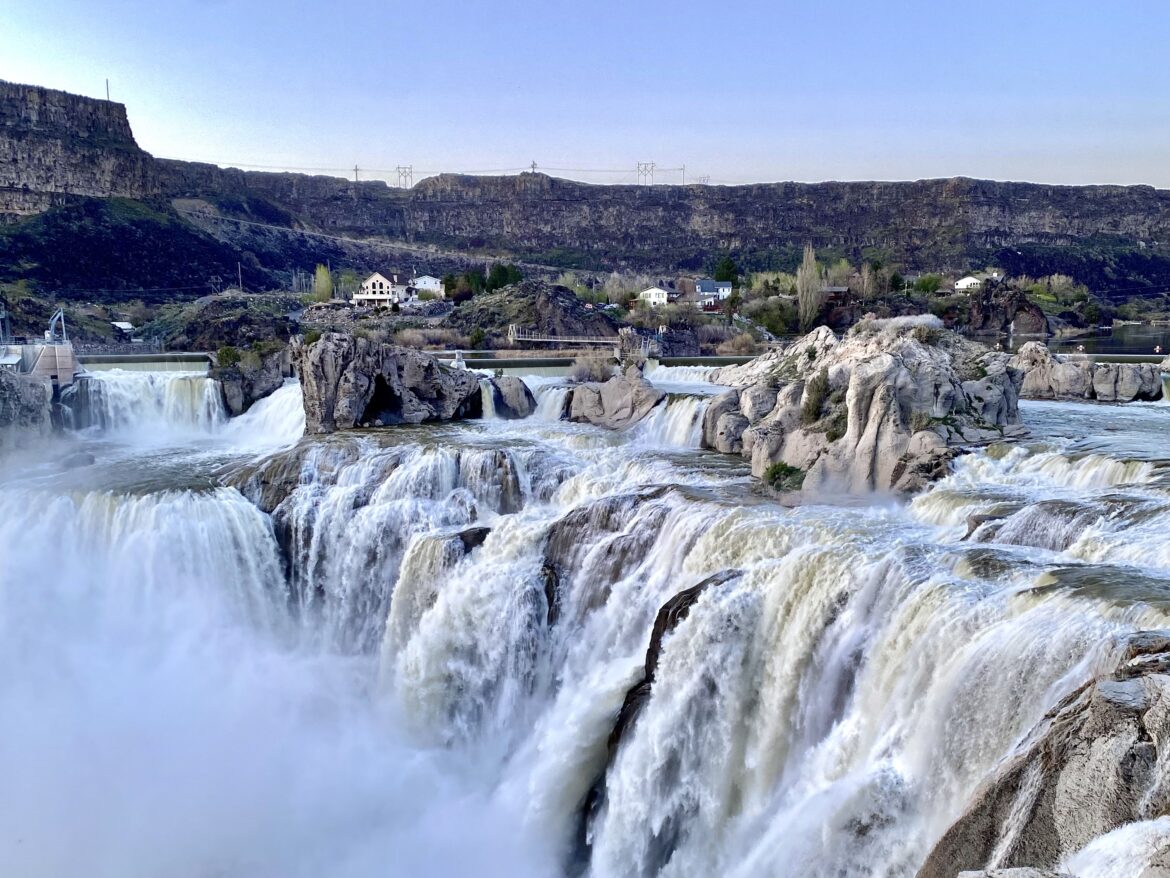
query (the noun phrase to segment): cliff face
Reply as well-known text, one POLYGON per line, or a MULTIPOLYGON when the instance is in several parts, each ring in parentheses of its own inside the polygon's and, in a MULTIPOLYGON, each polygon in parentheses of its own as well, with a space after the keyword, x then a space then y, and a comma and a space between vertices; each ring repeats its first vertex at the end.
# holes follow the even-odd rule
POLYGON ((135 144, 123 104, 86 98, 54 90, 0 81, 0 214, 19 215, 34 214, 67 201, 72 196, 122 197, 140 198, 159 192, 158 166, 154 159, 135 144))
MULTIPOLYGON (((123 106, 35 87, 0 83, 0 219, 38 212, 80 195, 164 199, 200 199, 213 214, 359 237, 373 235, 407 244, 433 244, 464 251, 486 249, 548 264, 607 269, 622 265, 657 270, 700 269, 717 253, 732 252, 745 268, 791 266, 807 240, 828 253, 846 256, 876 255, 907 268, 960 270, 998 260, 1013 271, 1039 274, 1062 270, 1093 282, 1093 271, 1116 287, 1135 277, 1155 284, 1170 283, 1170 192, 1142 186, 1056 186, 955 179, 906 182, 783 183, 742 186, 595 186, 528 173, 509 177, 437 176, 404 191, 377 181, 354 182, 343 178, 254 172, 152 158, 134 143, 123 106)), ((246 233, 226 227, 221 237, 246 233)))

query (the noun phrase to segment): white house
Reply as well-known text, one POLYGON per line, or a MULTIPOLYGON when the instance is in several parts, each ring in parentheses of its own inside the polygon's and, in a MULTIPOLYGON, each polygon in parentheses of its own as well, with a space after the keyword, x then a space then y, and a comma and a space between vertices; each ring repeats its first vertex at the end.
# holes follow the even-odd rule
POLYGON ((711 279, 699 279, 695 281, 696 294, 701 303, 705 297, 715 296, 720 301, 725 300, 731 296, 733 289, 732 281, 718 281, 711 279))
POLYGON ((436 277, 428 275, 422 275, 412 279, 410 286, 414 288, 417 292, 426 292, 434 294, 438 298, 444 298, 444 291, 441 280, 436 277))
POLYGON ((389 272, 374 272, 361 283, 361 291, 352 296, 355 304, 379 307, 388 307, 393 304, 408 301, 408 283, 404 274, 389 272))
POLYGON ((968 275, 955 282, 955 290, 959 292, 969 292, 982 286, 982 281, 978 278, 968 275))
POLYGON ((656 308, 660 306, 664 306, 669 302, 670 294, 665 288, 654 286, 641 291, 636 298, 652 308, 656 308))

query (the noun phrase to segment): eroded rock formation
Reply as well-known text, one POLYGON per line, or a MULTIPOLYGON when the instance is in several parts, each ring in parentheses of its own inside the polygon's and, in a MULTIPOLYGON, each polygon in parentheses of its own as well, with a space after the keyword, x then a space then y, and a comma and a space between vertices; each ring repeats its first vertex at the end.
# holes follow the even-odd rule
POLYGON ((1079 354, 1065 355, 1054 354, 1041 342, 1028 342, 1014 356, 998 354, 994 357, 1023 374, 1021 397, 1031 399, 1096 400, 1104 402, 1127 402, 1137 400, 1160 400, 1163 396, 1162 374, 1170 372, 1170 357, 1161 363, 1096 363, 1089 356, 1079 354))
POLYGON ((966 810, 935 845, 917 878, 952 878, 966 870, 992 870, 984 874, 1017 876, 1010 868, 1054 869, 1093 840, 1131 822, 1152 819, 1167 812, 1170 803, 1170 632, 1136 633, 1119 645, 1116 664, 1070 694, 1033 729, 1014 755, 980 786, 966 810))
POLYGON ((578 422, 585 422, 610 429, 625 429, 637 423, 666 398, 666 393, 645 380, 640 367, 630 366, 621 375, 616 375, 603 383, 590 382, 578 385, 572 389, 569 404, 569 419, 578 422))
POLYGON ((804 471, 804 492, 913 491, 946 471, 946 463, 960 448, 1023 433, 1017 409, 1019 376, 1002 361, 984 362, 984 349, 942 329, 931 317, 863 322, 842 338, 822 327, 781 350, 767 354, 743 365, 719 370, 712 380, 738 388, 718 398, 708 408, 704 417, 703 446, 749 458, 755 476, 767 478, 778 464, 804 471))
POLYGON ((52 391, 48 382, 37 380, 5 370, 0 369, 0 451, 9 450, 29 446, 41 440, 52 431, 52 391))
POLYGON ((286 377, 291 374, 291 357, 287 347, 282 346, 277 349, 246 353, 238 362, 230 365, 216 364, 209 372, 209 377, 220 381, 226 410, 232 417, 237 416, 248 410, 255 402, 269 395, 282 386, 286 377))
POLYGON ((303 390, 307 434, 324 433, 361 426, 384 426, 482 416, 482 401, 479 378, 476 374, 447 367, 431 356, 413 349, 377 342, 363 337, 339 333, 327 333, 310 346, 295 338, 292 347, 293 366, 303 390))

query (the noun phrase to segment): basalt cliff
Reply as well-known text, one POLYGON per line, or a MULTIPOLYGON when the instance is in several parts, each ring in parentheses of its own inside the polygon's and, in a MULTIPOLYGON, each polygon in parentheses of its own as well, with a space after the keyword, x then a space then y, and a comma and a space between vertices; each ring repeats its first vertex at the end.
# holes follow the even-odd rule
MULTIPOLYGON (((540 264, 608 270, 623 266, 662 271, 704 269, 716 254, 733 252, 743 268, 792 267, 806 241, 828 254, 851 257, 878 256, 909 269, 965 269, 995 261, 1010 272, 1039 275, 1061 270, 1099 288, 1170 284, 1170 193, 1144 186, 1052 186, 955 178, 904 182, 777 183, 740 186, 596 186, 530 173, 506 177, 436 176, 407 189, 334 177, 256 172, 153 158, 135 143, 124 106, 32 86, 0 82, 0 230, 0 270, 41 253, 10 228, 58 213, 94 218, 93 199, 123 198, 149 205, 155 227, 166 230, 169 250, 200 249, 200 260, 190 271, 217 275, 241 260, 247 284, 279 283, 283 272, 323 257, 360 262, 374 257, 350 244, 306 235, 312 232, 401 244, 400 255, 435 263, 442 251, 499 254, 540 264)), ((46 221, 44 235, 76 233, 76 223, 46 221)), ((183 279, 206 284, 206 276, 183 279)))

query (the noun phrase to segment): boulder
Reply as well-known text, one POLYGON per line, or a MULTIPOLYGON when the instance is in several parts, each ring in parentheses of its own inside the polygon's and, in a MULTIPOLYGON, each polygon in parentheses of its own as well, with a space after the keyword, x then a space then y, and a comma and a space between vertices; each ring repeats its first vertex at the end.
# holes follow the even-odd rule
POLYGON ((971 294, 968 307, 967 331, 979 333, 1010 333, 1018 335, 1050 335, 1049 321, 1043 311, 1029 299, 1024 291, 1001 282, 987 281, 980 290, 971 294))
POLYGON ((512 376, 505 376, 497 378, 490 379, 495 404, 496 414, 500 417, 508 419, 518 419, 528 417, 536 410, 536 400, 529 388, 520 378, 512 376))
POLYGON ((233 417, 244 413, 257 401, 279 389, 291 372, 290 352, 288 347, 282 345, 278 347, 264 346, 244 353, 238 362, 230 365, 221 365, 217 362, 209 372, 209 377, 220 381, 226 411, 233 417))
POLYGON ((1015 868, 1053 869, 1094 840, 1129 823, 1157 818, 1170 806, 1170 632, 1156 631, 1129 635, 1116 646, 1113 666, 1076 689, 1039 722, 1010 757, 980 785, 964 812, 934 845, 917 878, 953 878, 967 869, 994 876, 1015 868))
POLYGON ((52 388, 47 379, 38 379, 0 369, 0 451, 32 446, 52 432, 52 388))
POLYGON ((714 400, 704 413, 703 446, 726 453, 739 453, 751 461, 754 476, 766 479, 784 477, 786 485, 794 483, 792 468, 803 470, 803 492, 915 491, 947 472, 949 462, 959 448, 1021 434, 1018 410, 1019 375, 1004 362, 982 363, 985 349, 943 329, 936 319, 927 317, 864 321, 840 338, 824 326, 786 347, 745 364, 719 370, 714 380, 739 388, 714 400))
POLYGON ((1041 342, 1029 342, 1021 347, 1015 355, 997 354, 990 358, 1004 361, 1010 367, 1023 373, 1021 396, 1028 399, 1095 400, 1106 402, 1127 402, 1137 400, 1158 400, 1162 398, 1162 376, 1167 364, 1139 363, 1095 363, 1089 356, 1081 354, 1055 355, 1041 342))
POLYGON ((294 369, 302 387, 306 417, 306 433, 325 433, 361 426, 384 426, 482 417, 482 399, 479 378, 474 372, 451 369, 423 352, 344 333, 327 333, 309 346, 297 337, 291 347, 294 369))
POLYGON ((972 871, 966 871, 959 873, 958 878, 1076 878, 1066 873, 1043 869, 1023 868, 1011 868, 1009 869, 999 869, 972 871))
POLYGON ((666 398, 666 393, 655 387, 645 379, 639 367, 630 365, 622 375, 616 375, 603 383, 588 382, 572 388, 569 406, 569 420, 577 422, 585 422, 615 430, 625 429, 637 423, 666 398))

